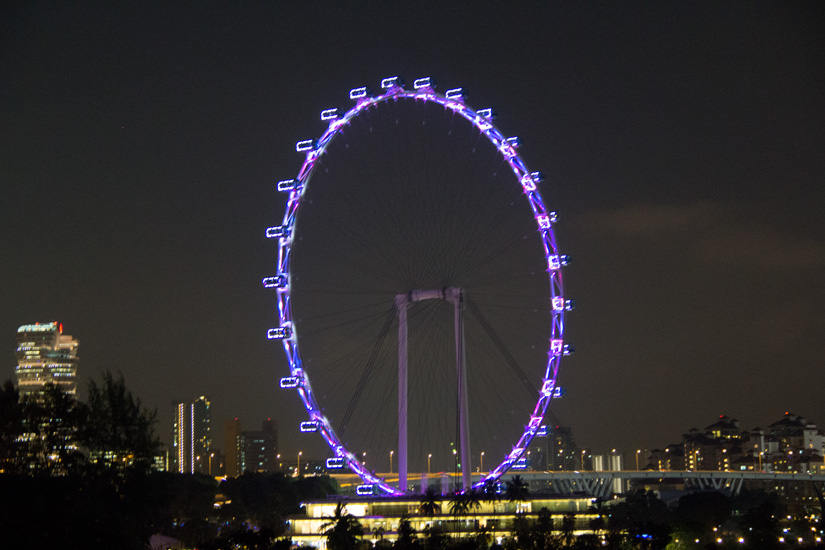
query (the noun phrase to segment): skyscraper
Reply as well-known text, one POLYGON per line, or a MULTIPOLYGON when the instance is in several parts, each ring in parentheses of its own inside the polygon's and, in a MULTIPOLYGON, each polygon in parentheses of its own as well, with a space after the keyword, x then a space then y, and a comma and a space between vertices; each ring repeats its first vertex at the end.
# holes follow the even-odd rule
POLYGON ((224 428, 224 444, 226 452, 225 467, 225 474, 231 477, 237 477, 244 471, 238 468, 239 462, 239 443, 242 429, 240 420, 237 417, 232 420, 226 421, 224 428))
POLYGON ((254 472, 273 472, 279 470, 278 437, 277 422, 271 419, 263 420, 261 431, 242 431, 240 420, 236 418, 225 423, 226 467, 226 475, 236 477, 247 471, 254 472))
POLYGON ((547 469, 555 471, 573 471, 579 469, 583 469, 580 464, 581 456, 580 452, 575 443, 571 428, 562 426, 555 426, 549 431, 547 439, 547 469))
POLYGON ((207 397, 202 396, 190 403, 174 402, 172 408, 172 450, 170 458, 171 464, 170 470, 175 472, 184 473, 206 472, 209 467, 205 465, 212 446, 211 435, 210 410, 210 402, 207 397))
POLYGON ((17 364, 15 371, 19 391, 21 395, 41 393, 45 384, 51 382, 73 396, 77 394, 77 383, 76 379, 78 359, 77 355, 78 341, 70 336, 63 334, 62 323, 53 322, 44 324, 38 323, 19 326, 17 333, 17 347, 16 352, 17 364))
POLYGON ((272 419, 262 421, 262 431, 245 431, 241 432, 240 451, 238 461, 238 465, 241 472, 249 471, 254 472, 273 472, 279 470, 278 457, 278 443, 277 424, 272 419))

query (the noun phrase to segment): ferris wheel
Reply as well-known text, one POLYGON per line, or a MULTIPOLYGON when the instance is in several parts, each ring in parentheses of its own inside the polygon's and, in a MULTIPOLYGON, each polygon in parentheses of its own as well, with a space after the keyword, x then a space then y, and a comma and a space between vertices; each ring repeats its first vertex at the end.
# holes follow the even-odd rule
MULTIPOLYGON (((320 434, 329 447, 328 469, 347 468, 362 478, 364 493, 400 495, 408 493, 408 470, 423 467, 426 435, 411 436, 407 423, 436 406, 411 407, 408 393, 435 394, 447 386, 453 387, 455 430, 445 454, 453 456, 465 489, 494 481, 524 461, 533 438, 540 433, 550 401, 564 392, 557 382, 561 358, 574 350, 563 338, 565 313, 575 306, 564 294, 561 275, 570 258, 559 252, 554 231, 557 213, 548 209, 538 187, 544 175, 529 171, 519 153, 520 138, 506 136, 493 124, 496 114, 491 108, 476 110, 467 105, 463 88, 436 92, 433 78, 418 78, 408 90, 400 77, 383 78, 378 95, 365 86, 348 92, 354 106, 347 111, 336 108, 324 109, 319 116, 328 126, 319 138, 297 141, 296 151, 306 156, 296 177, 279 181, 276 189, 288 196, 282 224, 265 230, 278 244, 277 273, 262 282, 277 293, 278 326, 267 331, 267 338, 282 341, 290 372, 280 380, 280 387, 297 391, 308 414, 299 431, 320 434), (473 478, 469 416, 473 400, 467 388, 475 385, 487 388, 492 396, 475 405, 474 417, 492 411, 487 429, 495 433, 489 444, 503 449, 487 471, 481 465, 473 478), (395 455, 398 466, 396 482, 370 468, 359 446, 378 439, 386 432, 398 446, 389 452, 391 474, 395 455), (491 402, 510 385, 502 380, 507 367, 526 389, 523 396, 504 395, 499 406, 491 402), (496 327, 514 334, 515 353, 497 333, 496 327), (364 413, 357 417, 357 400, 371 391, 364 413), (478 334, 480 352, 465 343, 469 333, 478 334), (464 310, 471 311, 477 328, 466 328, 464 310), (395 327, 398 334, 397 347, 384 344, 395 327), (444 325, 419 334, 414 326, 439 324, 444 325), (361 423, 367 437, 356 438, 353 424, 361 423), (422 378, 418 391, 407 381, 409 376, 422 378), (369 345, 358 346, 364 334, 372 334, 369 345), (391 409, 397 415, 389 429, 386 420, 391 409), (498 426, 508 423, 513 431, 502 435, 498 426), (408 362, 408 344, 416 349, 413 361, 408 362), (454 380, 439 383, 447 371, 454 380), (478 366, 492 363, 486 375, 478 366), (439 340, 446 351, 438 356, 439 340)), ((440 412, 420 431, 432 434, 450 413, 440 412)), ((427 453, 427 474, 433 453, 427 453)))

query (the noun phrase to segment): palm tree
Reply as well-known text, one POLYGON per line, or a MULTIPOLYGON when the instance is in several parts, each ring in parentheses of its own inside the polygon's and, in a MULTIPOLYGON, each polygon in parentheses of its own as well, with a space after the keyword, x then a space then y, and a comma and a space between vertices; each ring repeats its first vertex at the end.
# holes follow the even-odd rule
POLYGON ((395 548, 398 550, 411 550, 417 546, 417 542, 416 531, 409 520, 408 516, 405 514, 401 516, 397 530, 398 538, 395 544, 395 548))
POLYGON ((499 485, 497 480, 488 479, 484 484, 482 491, 484 497, 484 501, 489 503, 493 508, 493 515, 497 514, 497 504, 501 497, 499 490, 499 485))
POLYGON ((450 512, 455 518, 455 526, 452 531, 458 536, 462 536, 460 534, 461 529, 460 522, 460 517, 466 514, 468 510, 468 502, 463 492, 456 492, 450 500, 449 505, 450 512))
POLYGON ((377 549, 390 548, 392 547, 392 543, 389 541, 384 539, 385 530, 383 525, 379 525, 372 528, 373 536, 375 540, 373 547, 377 549))
POLYGON ((428 487, 426 491, 422 496, 419 508, 419 513, 422 515, 432 517, 441 513, 441 508, 439 495, 436 494, 432 487, 428 487))
POLYGON ((604 500, 600 498, 594 500, 593 505, 588 508, 588 512, 596 513, 597 517, 590 521, 589 527, 598 534, 606 528, 606 522, 604 518, 604 500))
POLYGON ((480 508, 481 502, 481 493, 474 488, 470 487, 463 492, 465 503, 466 512, 476 511, 480 508))
POLYGON ((467 501, 465 495, 461 492, 456 492, 449 502, 450 513, 456 516, 460 516, 466 513, 468 509, 467 501))
POLYGON ((480 527, 476 532, 474 539, 475 545, 478 550, 488 550, 493 540, 493 536, 487 527, 480 527))
POLYGON ((471 487, 464 491, 456 493, 449 503, 451 513, 456 516, 457 521, 462 516, 469 514, 472 511, 476 511, 480 506, 479 493, 471 487))
POLYGON ((363 536, 363 529, 358 519, 353 516, 346 511, 343 502, 339 501, 332 516, 325 516, 328 521, 321 525, 322 534, 327 538, 327 547, 331 550, 356 550, 358 543, 358 537, 363 536))
POLYGON ((510 503, 522 503, 527 501, 529 497, 529 489, 527 483, 522 479, 520 475, 514 475, 506 484, 505 494, 510 503))
MULTIPOLYGON (((472 487, 470 487, 464 491, 465 509, 465 513, 469 515, 469 514, 477 512, 481 505, 481 493, 472 487)), ((477 519, 474 523, 474 529, 477 529, 478 525, 477 519)))
POLYGON ((525 513, 517 511, 514 518, 511 523, 510 528, 511 534, 511 538, 516 544, 516 548, 531 548, 533 545, 533 533, 534 531, 532 523, 527 517, 525 513))
POLYGON ((446 550, 448 546, 448 538, 442 527, 432 525, 424 528, 425 539, 424 540, 424 550, 446 550))
POLYGON ((537 520, 533 528, 534 546, 540 549, 556 548, 554 533, 554 521, 551 513, 548 508, 544 507, 539 510, 537 520))
POLYGON ((561 536, 562 542, 565 547, 569 547, 573 545, 574 538, 574 533, 576 521, 574 513, 570 512, 563 516, 561 524, 561 536))

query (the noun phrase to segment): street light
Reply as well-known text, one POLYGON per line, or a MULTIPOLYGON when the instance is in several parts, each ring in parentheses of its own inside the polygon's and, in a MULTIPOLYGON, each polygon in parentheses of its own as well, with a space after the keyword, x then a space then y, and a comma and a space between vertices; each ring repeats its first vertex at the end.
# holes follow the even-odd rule
POLYGON ((389 473, 392 474, 393 456, 394 452, 392 449, 390 452, 390 464, 389 473))
POLYGON ((641 451, 637 449, 636 454, 636 470, 639 471, 639 455, 641 451))
POLYGON ((209 462, 208 473, 211 477, 212 473, 212 467, 211 465, 212 459, 214 456, 214 452, 211 452, 209 456, 209 462))
POLYGON ((483 458, 485 454, 486 453, 482 452, 480 454, 480 473, 482 473, 484 472, 483 467, 483 458))
POLYGON ((428 466, 427 470, 429 476, 431 470, 431 468, 430 470, 431 460, 432 454, 428 454, 428 466))
POLYGON ((296 472, 295 476, 298 477, 300 473, 300 459, 302 455, 302 451, 299 451, 298 456, 296 472))

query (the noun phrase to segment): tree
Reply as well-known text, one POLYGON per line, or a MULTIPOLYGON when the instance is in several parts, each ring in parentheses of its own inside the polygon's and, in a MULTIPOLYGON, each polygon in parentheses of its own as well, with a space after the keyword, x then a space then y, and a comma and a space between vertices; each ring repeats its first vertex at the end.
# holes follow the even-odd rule
POLYGON ((238 528, 245 531, 247 523, 254 528, 272 528, 278 535, 283 529, 282 518, 289 514, 298 512, 300 499, 296 483, 282 472, 266 473, 255 473, 247 472, 236 478, 229 478, 221 482, 220 489, 229 502, 221 510, 222 520, 238 522, 238 528))
POLYGON ((526 502, 529 497, 529 489, 526 483, 520 475, 514 475, 506 484, 505 495, 509 502, 516 504, 526 502))
MULTIPOLYGON (((459 520, 463 516, 468 514, 472 511, 476 511, 480 506, 479 493, 471 487, 461 492, 457 492, 450 501, 449 505, 451 513, 459 520)), ((457 524, 457 528, 460 530, 461 526, 457 524)))
POLYGON ((359 521, 353 516, 347 512, 344 503, 339 501, 335 509, 333 516, 326 517, 327 521, 321 527, 323 534, 327 539, 327 547, 331 550, 355 550, 358 546, 358 537, 363 536, 363 529, 359 521))
POLYGON ((713 528, 721 525, 731 517, 732 509, 730 498, 716 491, 691 493, 683 496, 679 499, 678 505, 673 514, 674 524, 681 534, 681 538, 689 540, 699 540, 701 544, 713 544, 716 538, 713 528))
POLYGON ((424 548, 427 550, 445 550, 448 545, 448 537, 442 528, 434 525, 430 525, 424 529, 425 538, 424 539, 424 548))
POLYGON ((533 530, 534 546, 539 550, 553 549, 557 546, 554 534, 554 521, 551 513, 548 508, 544 507, 539 510, 537 520, 533 530))
POLYGON ((465 514, 467 510, 466 501, 463 494, 459 492, 453 495, 449 502, 450 513, 455 516, 459 516, 465 514))
POLYGON ((19 462, 19 449, 18 438, 24 432, 23 411, 20 402, 19 392, 11 380, 6 380, 0 388, 0 471, 7 472, 18 472, 19 462))
POLYGON ((455 494, 449 503, 450 511, 453 515, 459 516, 467 514, 471 511, 476 510, 480 507, 480 495, 474 488, 469 488, 466 490, 455 494))
POLYGON ((24 395, 19 403, 23 429, 17 443, 17 470, 21 473, 40 475, 64 475, 77 472, 86 460, 78 448, 77 434, 85 422, 87 408, 74 397, 52 383, 47 383, 40 392, 24 395))
POLYGON ((515 516, 511 523, 510 529, 512 534, 510 540, 508 540, 508 547, 515 545, 518 549, 530 549, 533 545, 533 525, 524 512, 516 512, 515 516))
POLYGON ((657 498, 654 492, 642 490, 628 495, 625 501, 611 508, 611 513, 608 523, 608 541, 609 545, 615 544, 624 532, 624 537, 629 538, 632 544, 642 548, 649 548, 653 550, 661 550, 669 543, 672 519, 670 512, 665 504, 657 498))
POLYGON ((474 488, 470 487, 463 492, 465 503, 466 513, 474 512, 478 511, 481 505, 481 493, 474 488))
POLYGON ((474 547, 478 550, 488 550, 494 539, 492 534, 490 530, 486 527, 481 527, 476 530, 476 534, 473 538, 474 543, 474 547))
POLYGON ((561 524, 561 538, 562 544, 566 547, 571 547, 575 538, 574 533, 576 521, 574 513, 570 512, 563 516, 561 524))
POLYGON ((441 508, 440 499, 432 487, 428 487, 424 494, 422 495, 419 510, 419 514, 430 517, 441 514, 441 508))
POLYGON ((484 501, 490 503, 493 508, 494 516, 497 512, 497 504, 501 498, 500 491, 500 486, 497 480, 489 479, 485 481, 482 491, 484 496, 484 501))
POLYGON ((297 495, 298 501, 293 511, 289 511, 285 513, 296 513, 300 501, 311 500, 325 499, 331 496, 340 494, 340 488, 337 481, 327 475, 313 475, 306 477, 302 476, 295 478, 288 478, 295 489, 297 495))
POLYGON ((381 524, 372 528, 372 532, 375 539, 374 547, 380 549, 392 548, 392 544, 388 541, 384 539, 385 529, 381 524))
POLYGON ((99 386, 94 380, 89 381, 88 396, 88 419, 80 433, 80 441, 90 452, 90 460, 99 466, 121 472, 128 467, 139 467, 147 469, 160 450, 161 444, 154 430, 156 422, 156 411, 150 411, 143 407, 140 400, 132 395, 125 385, 123 376, 114 377, 111 372, 107 371, 102 374, 102 382, 99 386))
POLYGON ((604 500, 600 498, 594 499, 593 505, 588 508, 589 512, 597 513, 597 517, 590 521, 589 527, 598 534, 600 532, 606 528, 606 522, 604 518, 604 500))
POLYGON ((779 547, 778 540, 781 532, 779 520, 783 512, 776 493, 767 494, 760 491, 755 491, 740 497, 744 504, 742 508, 746 510, 740 520, 741 524, 741 530, 744 534, 745 541, 749 548, 770 549, 779 547))
POLYGON ((574 550, 600 550, 602 547, 602 541, 597 535, 591 534, 584 534, 577 537, 573 546, 574 550))
POLYGON ((412 550, 418 546, 415 528, 412 525, 408 516, 405 514, 401 516, 397 531, 398 537, 395 543, 395 548, 398 550, 412 550))
POLYGON ((123 477, 116 478, 121 483, 124 500, 121 514, 134 519, 130 523, 140 527, 140 538, 146 540, 151 534, 159 532, 179 538, 189 545, 196 546, 215 536, 217 531, 206 520, 213 510, 217 486, 215 479, 202 474, 181 474, 169 472, 154 472, 148 473, 138 469, 129 469, 123 477))

